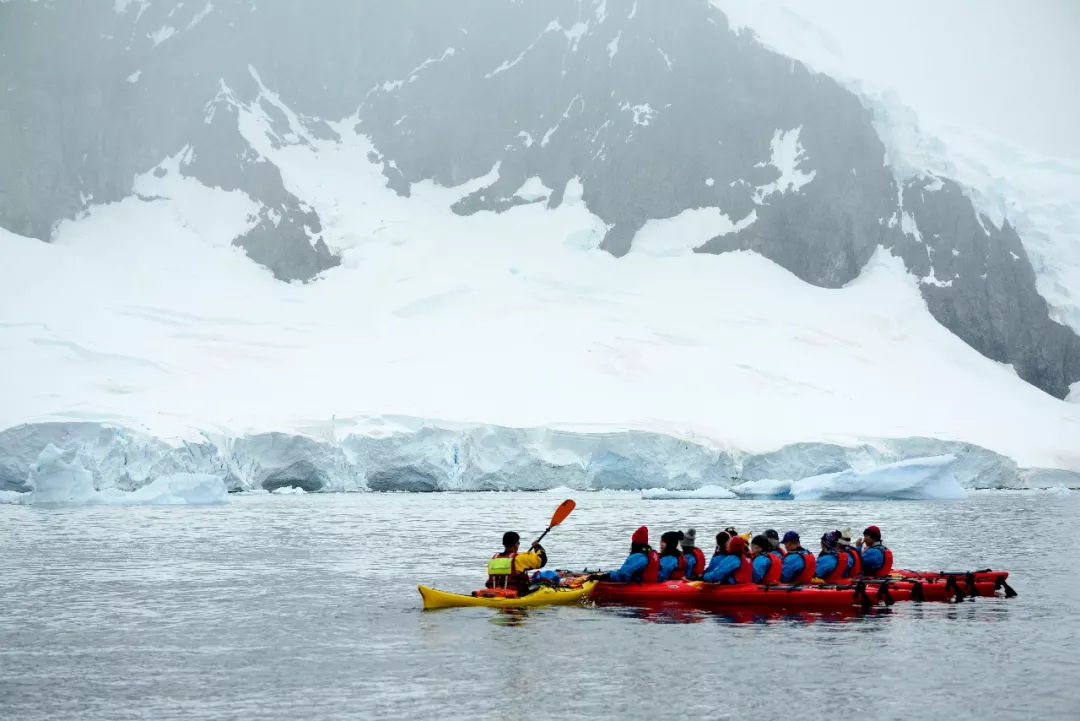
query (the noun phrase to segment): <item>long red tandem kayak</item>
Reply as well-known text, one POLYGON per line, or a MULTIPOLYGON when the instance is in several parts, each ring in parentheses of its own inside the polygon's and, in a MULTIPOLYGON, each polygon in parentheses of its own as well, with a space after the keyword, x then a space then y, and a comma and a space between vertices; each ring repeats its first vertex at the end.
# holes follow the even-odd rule
POLYGON ((1005 595, 1015 595, 1005 582, 1006 572, 991 572, 995 575, 979 576, 968 574, 930 574, 899 579, 892 578, 866 579, 845 585, 809 585, 711 584, 678 580, 656 583, 624 583, 600 582, 593 589, 591 597, 597 604, 674 603, 705 607, 726 607, 823 611, 841 610, 904 601, 956 601, 975 596, 996 596, 998 588, 1006 588, 1005 595))

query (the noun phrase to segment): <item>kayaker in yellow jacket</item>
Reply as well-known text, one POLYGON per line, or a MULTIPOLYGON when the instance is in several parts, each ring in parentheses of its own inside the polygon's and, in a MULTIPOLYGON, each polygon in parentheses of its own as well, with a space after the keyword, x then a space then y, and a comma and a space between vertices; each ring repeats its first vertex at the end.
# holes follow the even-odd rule
POLYGON ((546 551, 535 541, 527 552, 519 553, 520 536, 517 532, 509 531, 503 535, 503 551, 492 556, 488 563, 488 579, 485 585, 489 588, 504 588, 516 590, 521 596, 527 592, 530 584, 529 572, 543 567, 547 564, 546 551))

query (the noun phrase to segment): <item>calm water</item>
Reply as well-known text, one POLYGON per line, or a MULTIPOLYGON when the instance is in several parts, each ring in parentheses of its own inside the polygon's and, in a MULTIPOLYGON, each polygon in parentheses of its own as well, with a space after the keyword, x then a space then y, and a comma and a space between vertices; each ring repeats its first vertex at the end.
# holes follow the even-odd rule
POLYGON ((562 496, 547 494, 336 495, 231 497, 228 506, 204 508, 94 508, 49 510, 0 505, 0 719, 462 718, 823 718, 827 713, 870 718, 1078 718, 1080 704, 1080 581, 1061 573, 1080 509, 1080 496, 983 494, 959 503, 818 503, 726 501, 643 501, 630 494, 577 494, 578 510, 546 542, 555 567, 611 566, 621 560, 631 532, 640 522, 657 531, 694 525, 706 539, 720 527, 800 529, 809 537, 836 526, 879 524, 901 567, 1008 568, 1018 599, 983 599, 959 605, 897 604, 891 613, 847 619, 783 618, 746 623, 707 613, 664 613, 605 608, 550 608, 514 613, 479 608, 421 612, 417 581, 459 591, 477 587, 503 530, 515 528, 527 537, 542 529, 562 496))

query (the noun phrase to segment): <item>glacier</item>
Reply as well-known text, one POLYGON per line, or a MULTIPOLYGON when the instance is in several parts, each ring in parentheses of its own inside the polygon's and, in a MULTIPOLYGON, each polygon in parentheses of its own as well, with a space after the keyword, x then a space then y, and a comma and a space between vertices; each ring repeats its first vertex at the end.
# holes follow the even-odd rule
POLYGON ((0 432, 0 501, 14 503, 37 494, 38 502, 216 503, 225 492, 476 491, 641 491, 644 498, 799 498, 851 496, 908 498, 945 496, 957 489, 1080 487, 1080 474, 1056 469, 1020 468, 1008 457, 969 444, 922 438, 890 439, 850 446, 800 443, 765 453, 752 453, 659 433, 626 430, 597 432, 452 423, 402 417, 370 418, 364 427, 335 439, 277 432, 234 437, 205 433, 201 441, 171 442, 133 430, 100 423, 45 423, 19 426, 0 432))
POLYGON ((30 466, 27 482, 30 492, 16 496, 14 491, 6 491, 0 502, 18 503, 39 506, 99 505, 119 506, 140 505, 203 505, 225 503, 227 492, 222 479, 215 475, 203 473, 176 473, 159 476, 132 491, 124 491, 114 488, 95 488, 94 475, 83 467, 78 459, 64 460, 64 451, 49 442, 30 466))

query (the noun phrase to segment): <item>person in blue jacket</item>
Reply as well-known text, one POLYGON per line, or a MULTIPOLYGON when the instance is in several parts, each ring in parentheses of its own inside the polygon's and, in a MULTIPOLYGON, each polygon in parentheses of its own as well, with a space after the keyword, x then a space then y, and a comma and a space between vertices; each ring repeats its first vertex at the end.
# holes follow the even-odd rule
POLYGON ((730 537, 726 531, 721 531, 716 534, 716 546, 713 554, 702 575, 706 574, 715 570, 719 564, 727 555, 726 547, 730 537))
POLYGON ((846 568, 848 561, 846 552, 841 560, 839 553, 839 543, 840 535, 839 531, 833 530, 824 534, 821 539, 821 551, 817 558, 815 575, 819 578, 824 578, 835 570, 840 563, 846 568))
POLYGON ((648 528, 642 525, 632 534, 630 554, 618 570, 600 576, 601 579, 619 582, 639 581, 649 562, 650 554, 655 553, 648 543, 648 528))
POLYGON ((773 561, 768 555, 772 548, 772 544, 769 538, 764 535, 757 535, 752 538, 750 545, 752 562, 752 579, 754 583, 762 583, 773 561))
POLYGON ((863 538, 855 542, 861 553, 862 563, 862 576, 873 576, 881 569, 885 562, 885 548, 882 542, 880 529, 875 525, 871 525, 864 530, 863 538))
POLYGON ((704 574, 703 581, 711 583, 736 583, 734 574, 740 568, 747 545, 745 539, 736 535, 727 542, 727 553, 714 569, 704 574))
POLYGON ((781 581, 788 584, 801 574, 805 567, 805 561, 801 555, 808 552, 801 546, 799 534, 793 530, 789 530, 784 534, 782 542, 787 552, 783 560, 781 575, 781 581))
POLYGON ((680 548, 680 542, 684 536, 683 531, 670 531, 662 534, 660 548, 660 563, 657 581, 663 582, 673 577, 677 579, 685 577, 686 566, 684 556, 680 548), (681 568, 681 573, 674 573, 681 568))

